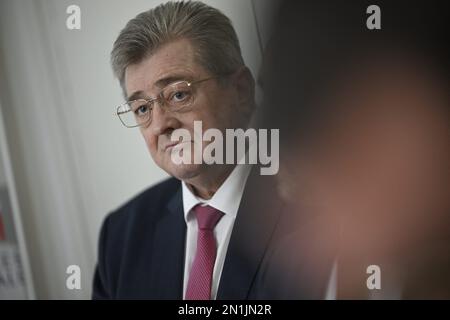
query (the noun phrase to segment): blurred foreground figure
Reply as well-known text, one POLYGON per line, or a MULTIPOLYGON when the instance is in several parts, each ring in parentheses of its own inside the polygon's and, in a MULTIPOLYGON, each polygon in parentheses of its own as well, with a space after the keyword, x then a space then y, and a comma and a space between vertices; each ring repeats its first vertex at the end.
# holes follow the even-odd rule
MULTIPOLYGON (((285 2, 281 9, 279 22, 267 55, 262 80, 266 89, 266 104, 271 126, 280 128, 282 144, 279 191, 291 209, 292 219, 298 227, 274 253, 279 263, 267 268, 275 272, 295 273, 304 262, 305 255, 318 263, 334 264, 326 290, 326 298, 384 298, 389 299, 450 298, 450 178, 448 42, 445 26, 448 14, 443 2, 433 1, 410 7, 400 2, 378 4, 382 11, 382 30, 372 31, 366 29, 364 12, 369 4, 362 1, 344 4, 331 1, 307 2, 285 2), (380 266, 380 289, 369 290, 367 284, 369 265, 380 266), (315 234, 306 245, 302 239, 305 233, 315 234)), ((292 292, 300 292, 305 283, 298 279, 291 283, 292 292)))

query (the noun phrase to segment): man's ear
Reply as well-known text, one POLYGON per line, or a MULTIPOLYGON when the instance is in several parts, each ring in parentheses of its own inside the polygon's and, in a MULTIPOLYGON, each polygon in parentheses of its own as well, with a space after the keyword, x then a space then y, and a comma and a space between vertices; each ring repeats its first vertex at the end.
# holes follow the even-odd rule
POLYGON ((233 82, 237 90, 238 98, 239 105, 244 106, 244 105, 248 108, 254 109, 255 103, 255 82, 251 72, 248 67, 243 66, 237 70, 233 76, 233 82))

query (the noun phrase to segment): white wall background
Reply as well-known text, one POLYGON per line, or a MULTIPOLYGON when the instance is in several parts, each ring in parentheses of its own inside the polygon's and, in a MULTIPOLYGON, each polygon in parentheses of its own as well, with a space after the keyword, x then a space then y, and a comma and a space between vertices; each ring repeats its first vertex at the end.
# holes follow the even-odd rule
MULTIPOLYGON (((36 294, 39 299, 84 299, 90 297, 92 277, 96 260, 97 237, 101 222, 106 214, 143 189, 167 176, 152 161, 138 130, 123 128, 115 115, 115 106, 122 102, 121 92, 117 81, 113 78, 109 63, 109 54, 114 40, 129 19, 161 2, 152 0, 120 1, 94 0, 1 0, 0 5, 0 97, 17 190, 36 294), (82 290, 68 290, 65 285, 67 265, 78 264, 82 272, 82 290), (81 30, 66 30, 66 9, 71 3, 81 7, 81 30)), ((256 77, 261 58, 253 9, 261 19, 266 16, 270 7, 263 1, 239 0, 205 1, 220 9, 232 19, 240 39, 244 58, 256 77)), ((267 28, 262 27, 263 21, 258 22, 263 41, 267 40, 267 28)))

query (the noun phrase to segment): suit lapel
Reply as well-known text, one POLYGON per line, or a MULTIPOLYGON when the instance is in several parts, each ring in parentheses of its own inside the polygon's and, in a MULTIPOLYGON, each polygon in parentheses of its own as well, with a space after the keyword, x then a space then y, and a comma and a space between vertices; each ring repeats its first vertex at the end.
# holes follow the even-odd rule
POLYGON ((167 210, 159 222, 155 229, 154 241, 155 241, 153 260, 151 264, 153 268, 153 274, 154 292, 158 299, 183 299, 183 293, 184 256, 185 246, 185 242, 186 226, 183 213, 182 196, 181 188, 177 188, 179 189, 168 203, 167 210))
POLYGON ((258 170, 254 167, 246 185, 234 226, 228 248, 217 295, 217 299, 247 299, 255 277, 264 255, 278 220, 280 209, 280 204, 275 199, 276 192, 273 181, 273 177, 267 176, 260 176, 258 170))

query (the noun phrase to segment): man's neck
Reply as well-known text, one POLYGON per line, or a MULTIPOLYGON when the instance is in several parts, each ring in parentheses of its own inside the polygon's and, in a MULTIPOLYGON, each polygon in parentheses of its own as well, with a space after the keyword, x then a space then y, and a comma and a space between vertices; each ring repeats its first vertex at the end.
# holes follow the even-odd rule
POLYGON ((202 199, 207 200, 211 199, 216 192, 225 181, 231 173, 235 167, 235 165, 231 166, 220 166, 220 170, 213 172, 208 172, 208 174, 185 181, 190 190, 194 193, 193 194, 202 199))

